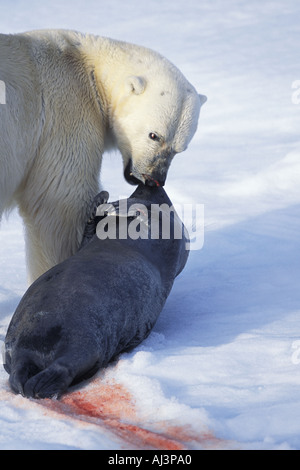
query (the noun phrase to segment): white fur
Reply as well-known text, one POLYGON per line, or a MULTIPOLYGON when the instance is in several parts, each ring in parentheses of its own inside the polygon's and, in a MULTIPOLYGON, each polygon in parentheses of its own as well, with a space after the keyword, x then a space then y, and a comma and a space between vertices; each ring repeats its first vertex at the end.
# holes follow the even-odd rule
POLYGON ((174 154, 184 151, 196 131, 200 107, 205 98, 200 96, 177 68, 157 53, 141 47, 105 38, 86 35, 74 32, 50 30, 33 32, 16 35, 0 35, 0 80, 5 83, 6 104, 0 105, 0 214, 14 204, 18 205, 26 226, 26 245, 29 275, 31 281, 51 267, 74 253, 78 247, 91 200, 99 190, 98 180, 103 152, 112 145, 118 148, 123 156, 124 168, 132 160, 132 175, 143 182, 146 175, 166 174, 174 154), (149 133, 155 133, 160 137, 159 141, 150 140, 149 133))

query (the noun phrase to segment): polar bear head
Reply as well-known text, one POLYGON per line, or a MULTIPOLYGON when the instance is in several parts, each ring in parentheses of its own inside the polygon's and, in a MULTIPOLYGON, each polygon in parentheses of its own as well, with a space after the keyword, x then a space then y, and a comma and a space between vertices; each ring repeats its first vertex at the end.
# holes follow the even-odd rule
POLYGON ((175 67, 169 68, 164 65, 150 74, 130 75, 125 78, 122 85, 119 89, 118 97, 115 101, 112 123, 114 138, 123 158, 125 179, 132 184, 137 184, 141 182, 151 185, 164 185, 169 166, 175 154, 182 152, 186 149, 196 131, 201 105, 206 101, 206 97, 198 94, 194 88, 175 67))

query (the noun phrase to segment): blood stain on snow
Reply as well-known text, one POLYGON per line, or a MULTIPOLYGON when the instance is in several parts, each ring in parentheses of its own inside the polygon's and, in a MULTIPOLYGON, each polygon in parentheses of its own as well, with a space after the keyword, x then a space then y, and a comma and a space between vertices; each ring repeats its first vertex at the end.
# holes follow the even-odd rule
POLYGON ((228 443, 215 437, 210 431, 196 432, 187 426, 173 425, 164 422, 146 423, 139 418, 134 404, 134 400, 130 393, 124 386, 113 381, 109 383, 103 383, 97 379, 84 390, 68 393, 59 400, 43 400, 43 405, 54 411, 87 423, 92 423, 104 427, 136 449, 176 450, 213 448, 217 449, 228 447, 228 443))

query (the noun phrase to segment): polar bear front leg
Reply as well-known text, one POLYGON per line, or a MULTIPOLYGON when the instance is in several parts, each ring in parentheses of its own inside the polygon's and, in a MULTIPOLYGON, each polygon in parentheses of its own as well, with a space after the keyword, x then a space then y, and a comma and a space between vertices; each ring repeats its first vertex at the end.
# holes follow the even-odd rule
POLYGON ((98 192, 100 188, 96 187, 92 195, 87 192, 79 198, 76 194, 72 194, 71 200, 69 195, 65 197, 61 197, 57 200, 48 201, 45 197, 36 212, 28 206, 25 211, 20 208, 20 212, 23 218, 25 225, 25 237, 26 257, 29 285, 45 272, 54 266, 76 253, 81 242, 86 222, 88 218, 90 209, 94 194, 98 192))

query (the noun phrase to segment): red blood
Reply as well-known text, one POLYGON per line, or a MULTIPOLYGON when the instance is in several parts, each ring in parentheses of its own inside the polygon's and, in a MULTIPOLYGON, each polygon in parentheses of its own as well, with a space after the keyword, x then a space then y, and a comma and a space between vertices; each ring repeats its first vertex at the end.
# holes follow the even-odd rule
POLYGON ((219 449, 230 448, 229 442, 219 439, 207 430, 196 432, 189 426, 171 425, 167 422, 160 421, 148 423, 143 421, 139 416, 135 406, 133 397, 125 387, 115 382, 105 383, 97 378, 84 389, 66 394, 59 400, 40 400, 39 403, 51 410, 85 423, 95 424, 112 432, 130 446, 136 449, 181 450, 194 448, 199 449, 219 449))
POLYGON ((160 183, 155 179, 149 175, 145 174, 141 175, 146 179, 144 180, 150 180, 152 181, 157 185, 155 186, 160 187, 160 183))

